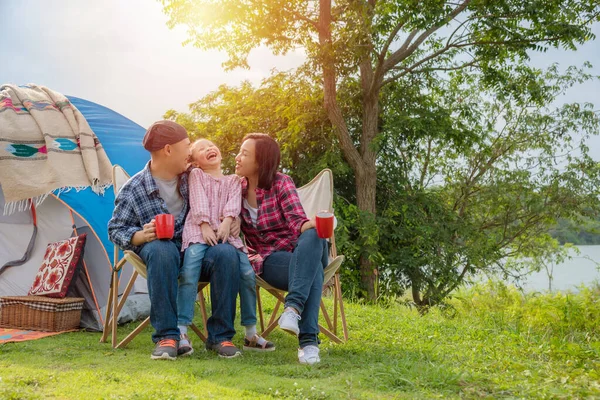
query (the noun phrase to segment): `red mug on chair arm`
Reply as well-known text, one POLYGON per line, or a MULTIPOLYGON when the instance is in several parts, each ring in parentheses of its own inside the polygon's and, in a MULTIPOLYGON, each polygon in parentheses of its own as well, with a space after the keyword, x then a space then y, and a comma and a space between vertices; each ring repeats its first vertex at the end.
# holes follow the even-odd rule
POLYGON ((330 238, 333 236, 334 226, 334 213, 327 211, 321 211, 316 214, 315 220, 317 233, 320 238, 330 238))
POLYGON ((160 214, 155 217, 155 221, 156 235, 157 239, 171 239, 174 234, 174 216, 171 214, 160 214))

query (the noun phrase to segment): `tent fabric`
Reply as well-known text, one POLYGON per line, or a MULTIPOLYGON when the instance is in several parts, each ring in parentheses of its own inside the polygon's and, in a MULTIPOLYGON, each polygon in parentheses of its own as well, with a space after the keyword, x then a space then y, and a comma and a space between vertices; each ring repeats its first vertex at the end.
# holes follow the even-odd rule
MULTIPOLYGON (((0 296, 23 295, 27 293, 41 264, 47 244, 73 236, 75 232, 88 234, 84 257, 86 274, 80 274, 73 290, 86 298, 81 326, 93 330, 101 330, 103 317, 111 278, 113 245, 108 238, 107 225, 114 207, 114 190, 106 190, 101 197, 87 189, 78 191, 74 189, 49 196, 36 208, 38 232, 35 245, 27 262, 20 266, 8 267, 0 277, 0 296)), ((102 144, 112 164, 120 164, 131 176, 143 169, 149 158, 149 154, 141 145, 145 129, 123 116, 105 107, 77 97, 67 96, 83 115, 102 144)), ((30 211, 19 211, 6 217, 0 213, 0 264, 21 258, 32 235, 33 225, 30 211)), ((150 312, 146 293, 137 297, 131 295, 131 304, 126 304, 118 322, 123 322, 145 316, 150 312)), ((122 292, 132 272, 132 268, 123 268, 120 291, 122 292)), ((148 293, 144 282, 136 282, 133 292, 148 293)), ((0 185, 0 209, 5 205, 0 185)))
MULTIPOLYGON (((142 142, 145 132, 144 128, 123 116, 103 106, 75 97, 67 96, 71 102, 84 116, 101 143, 112 163, 121 165, 129 174, 133 175, 144 168, 150 157, 148 152, 142 147, 142 142)), ((104 196, 97 196, 90 188, 78 192, 73 190, 59 194, 59 198, 80 214, 90 225, 102 242, 108 254, 112 255, 113 245, 108 238, 107 223, 111 216, 114 206, 114 194, 112 190, 106 190, 104 196)))

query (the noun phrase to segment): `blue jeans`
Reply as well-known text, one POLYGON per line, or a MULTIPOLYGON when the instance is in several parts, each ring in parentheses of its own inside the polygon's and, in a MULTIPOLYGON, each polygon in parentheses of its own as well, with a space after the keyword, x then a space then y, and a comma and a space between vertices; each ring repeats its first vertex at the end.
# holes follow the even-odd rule
POLYGON ((241 325, 246 327, 256 325, 257 321, 256 312, 257 295, 256 290, 256 280, 255 273, 251 265, 247 254, 240 250, 238 250, 240 273, 240 292, 239 290, 240 300, 241 325))
MULTIPOLYGON (((192 322, 194 311, 194 306, 197 295, 197 286, 201 275, 202 265, 205 253, 211 246, 206 244, 194 243, 186 249, 183 263, 179 277, 179 286, 177 299, 178 313, 178 325, 182 325, 189 326, 192 322)), ((256 325, 256 288, 255 275, 246 253, 240 250, 236 250, 239 258, 240 291, 241 325, 248 326, 256 325)))
MULTIPOLYGON (((180 245, 170 241, 156 240, 144 245, 139 254, 147 266, 148 273, 147 277, 149 293, 151 304, 150 319, 155 331, 152 336, 153 343, 163 339, 179 339, 180 332, 177 326, 177 304, 178 282, 181 262, 180 245)), ((239 258, 234 247, 228 244, 219 244, 208 249, 204 256, 200 280, 210 283, 211 306, 212 314, 207 323, 208 336, 207 343, 212 344, 231 340, 235 334, 234 323, 235 316, 236 296, 239 290, 239 258)))
POLYGON ((321 298, 323 288, 324 270, 328 263, 328 248, 327 241, 318 237, 315 229, 309 229, 300 235, 293 252, 278 251, 273 253, 265 259, 263 266, 263 272, 261 276, 266 282, 278 289, 288 291, 285 301, 285 306, 295 308, 302 315, 299 324, 299 344, 301 348, 310 345, 316 345, 320 343, 318 336, 319 331, 318 320, 321 298))

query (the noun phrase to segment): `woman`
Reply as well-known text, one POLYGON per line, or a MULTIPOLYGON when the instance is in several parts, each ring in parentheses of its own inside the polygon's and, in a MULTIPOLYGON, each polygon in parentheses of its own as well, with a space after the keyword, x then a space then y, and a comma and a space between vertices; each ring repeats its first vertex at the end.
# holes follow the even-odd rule
POLYGON ((249 252, 249 257, 256 274, 275 288, 288 291, 285 301, 285 309, 279 320, 279 327, 299 337, 298 355, 300 363, 312 365, 319 362, 318 318, 323 284, 323 273, 328 261, 328 249, 326 240, 318 238, 315 228, 315 221, 307 218, 299 199, 293 180, 288 176, 278 171, 280 159, 280 150, 278 144, 266 134, 254 133, 246 136, 236 157, 236 173, 242 177, 242 199, 241 226, 249 252))

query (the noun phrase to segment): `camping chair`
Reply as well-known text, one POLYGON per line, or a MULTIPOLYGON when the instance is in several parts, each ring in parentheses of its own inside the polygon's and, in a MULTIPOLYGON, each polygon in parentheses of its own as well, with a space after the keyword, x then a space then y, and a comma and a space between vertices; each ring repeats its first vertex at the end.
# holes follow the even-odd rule
MULTIPOLYGON (((111 334, 111 343, 113 348, 122 348, 137 336, 142 330, 146 328, 150 321, 150 317, 148 317, 133 331, 117 345, 117 322, 118 316, 139 274, 145 279, 147 278, 147 269, 145 264, 141 258, 134 252, 127 250, 123 252, 123 257, 119 260, 119 248, 115 245, 114 249, 113 270, 110 286, 106 310, 105 323, 102 336, 100 342, 105 343, 110 330, 111 334), (118 297, 119 285, 119 275, 122 268, 128 262, 133 266, 134 271, 119 301, 118 297)), ((202 332, 194 323, 189 327, 199 336, 202 341, 206 342, 207 332, 206 327, 207 315, 205 299, 202 289, 208 286, 209 282, 200 282, 198 286, 198 297, 202 315, 204 327, 202 332)), ((130 177, 127 173, 121 166, 113 165, 113 186, 115 198, 121 188, 130 177)))
MULTIPOLYGON (((327 324, 327 328, 319 324, 320 331, 336 343, 341 343, 348 339, 348 333, 342 297, 339 273, 339 269, 344 259, 343 255, 337 255, 335 240, 335 236, 331 236, 330 243, 329 265, 324 269, 324 289, 332 279, 333 283, 333 320, 331 319, 322 299, 321 308, 322 314, 327 324), (343 341, 338 335, 338 313, 340 318, 343 332, 343 341)), ((300 200, 308 218, 313 218, 320 210, 332 210, 333 202, 333 175, 331 170, 325 168, 309 183, 298 189, 300 200)), ((284 302, 284 291, 274 288, 257 275, 257 302, 262 334, 264 338, 277 326, 277 313, 280 307, 284 302), (260 292, 261 287, 275 297, 277 301, 266 328, 264 324, 264 316, 260 292)))

